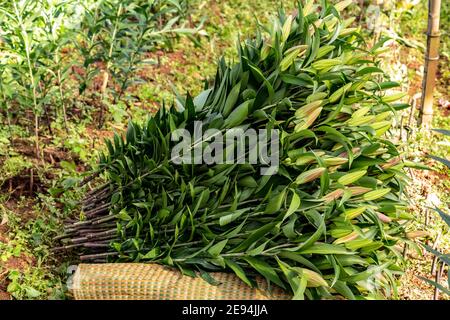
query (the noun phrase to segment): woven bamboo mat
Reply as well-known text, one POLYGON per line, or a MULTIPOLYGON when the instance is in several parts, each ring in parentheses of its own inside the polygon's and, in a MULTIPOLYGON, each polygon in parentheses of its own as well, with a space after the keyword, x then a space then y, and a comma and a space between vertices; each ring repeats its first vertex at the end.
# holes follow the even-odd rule
POLYGON ((292 298, 280 288, 273 285, 269 294, 266 281, 261 278, 256 279, 259 289, 249 287, 232 273, 211 273, 212 277, 221 283, 215 287, 199 277, 194 278, 184 275, 176 269, 156 264, 128 263, 110 263, 108 264, 80 264, 77 269, 73 278, 72 292, 76 300, 284 300, 292 298))

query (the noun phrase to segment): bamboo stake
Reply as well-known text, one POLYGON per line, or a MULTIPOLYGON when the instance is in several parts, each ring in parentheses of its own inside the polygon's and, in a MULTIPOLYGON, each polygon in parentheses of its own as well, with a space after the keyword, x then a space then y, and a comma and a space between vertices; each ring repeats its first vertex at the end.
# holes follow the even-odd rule
POLYGON ((429 126, 432 120, 433 112, 433 94, 435 83, 436 72, 438 67, 440 34, 439 29, 439 24, 441 1, 439 0, 429 0, 427 40, 427 48, 425 58, 424 76, 422 86, 422 97, 419 123, 423 126, 429 126))
MULTIPOLYGON (((436 271, 437 261, 438 263, 438 257, 435 255, 433 259, 433 260, 431 268, 431 274, 434 275, 436 271)), ((441 238, 442 231, 440 231, 437 236, 435 241, 432 247, 435 251, 437 249, 439 241, 440 241, 440 236, 441 238)))
MULTIPOLYGON (((439 268, 436 274, 435 278, 435 282, 439 284, 442 276, 445 264, 443 263, 441 263, 439 268)), ((439 298, 439 288, 436 286, 434 287, 433 300, 438 300, 439 298)))

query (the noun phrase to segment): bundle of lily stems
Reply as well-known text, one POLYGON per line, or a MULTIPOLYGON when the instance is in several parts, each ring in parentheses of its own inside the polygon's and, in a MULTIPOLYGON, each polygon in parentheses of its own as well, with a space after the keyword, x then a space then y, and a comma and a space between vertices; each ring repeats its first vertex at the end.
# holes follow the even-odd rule
MULTIPOLYGON (((130 122, 125 138, 117 135, 107 143, 108 153, 101 156, 98 168, 88 180, 107 182, 85 194, 79 218, 66 222, 61 248, 74 250, 84 262, 151 262, 175 267, 185 274, 199 275, 212 284, 217 282, 208 272, 233 272, 243 281, 253 287, 256 274, 293 294, 296 299, 315 299, 341 297, 352 299, 396 295, 396 278, 402 269, 402 255, 397 246, 405 239, 405 225, 411 216, 405 212, 406 203, 403 191, 406 178, 402 168, 406 165, 389 136, 396 111, 409 106, 395 102, 404 96, 392 90, 399 84, 388 80, 379 66, 379 55, 386 51, 382 41, 368 49, 358 29, 351 26, 353 19, 342 20, 340 13, 352 1, 346 1, 333 5, 309 1, 303 6, 299 3, 295 14, 287 15, 282 9, 268 26, 259 26, 255 37, 238 44, 238 63, 230 63, 220 60, 213 84, 196 97, 179 97, 172 108, 163 107, 142 126, 130 122), (181 128, 192 135, 199 120, 204 131, 224 132, 231 130, 277 130, 279 137, 278 165, 273 174, 261 173, 268 163, 182 164, 173 162, 172 151, 175 144, 172 133, 181 128)), ((192 146, 211 147, 211 140, 193 141, 192 146)))

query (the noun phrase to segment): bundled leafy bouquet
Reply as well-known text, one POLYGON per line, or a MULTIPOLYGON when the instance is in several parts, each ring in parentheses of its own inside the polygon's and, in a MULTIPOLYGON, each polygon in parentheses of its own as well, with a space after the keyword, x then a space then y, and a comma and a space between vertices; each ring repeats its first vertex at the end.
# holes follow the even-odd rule
MULTIPOLYGON (((402 170, 405 164, 400 157, 395 144, 386 137, 396 111, 408 105, 393 102, 402 97, 402 93, 386 94, 386 90, 396 87, 398 83, 387 81, 376 57, 386 49, 379 44, 367 49, 358 29, 350 26, 353 19, 343 20, 339 12, 352 2, 344 1, 333 6, 324 1, 319 5, 309 0, 304 7, 300 3, 294 15, 286 15, 282 9, 268 26, 259 26, 255 37, 238 44, 238 63, 219 62, 213 85, 194 98, 179 98, 173 108, 163 108, 142 127, 130 122, 125 139, 117 135, 107 143, 109 153, 102 156, 95 177, 100 174, 106 176, 106 183, 86 194, 80 219, 68 221, 62 241, 65 248, 77 248, 82 261, 153 262, 176 267, 186 274, 193 275, 197 272, 208 281, 215 282, 208 271, 232 271, 248 285, 254 285, 254 275, 264 276, 270 283, 290 291, 295 298, 321 299, 341 296, 349 299, 395 295, 396 275, 401 272, 401 255, 397 246, 405 237, 404 224, 412 217, 404 211, 403 187, 406 177, 402 170), (213 129, 217 132, 242 129, 260 132, 271 130, 278 132, 278 152, 272 152, 279 160, 276 170, 263 174, 261 170, 268 163, 174 163, 172 150, 176 144, 173 133, 180 129, 194 134, 196 121, 202 123, 202 133, 213 129)), ((215 138, 202 136, 191 143, 204 152, 215 138)), ((249 154, 251 148, 246 146, 244 154, 249 154)))

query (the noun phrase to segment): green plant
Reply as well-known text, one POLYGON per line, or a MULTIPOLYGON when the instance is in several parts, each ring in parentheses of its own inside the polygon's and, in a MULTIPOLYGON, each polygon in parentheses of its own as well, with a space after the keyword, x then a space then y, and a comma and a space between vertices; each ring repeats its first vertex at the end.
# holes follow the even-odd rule
POLYGON ((160 43, 167 45, 172 37, 183 34, 194 35, 199 32, 199 28, 195 29, 185 28, 180 24, 180 17, 187 8, 181 5, 185 1, 168 1, 164 0, 152 1, 109 1, 103 0, 90 7, 85 8, 85 15, 78 32, 82 40, 79 44, 76 39, 75 45, 80 49, 82 60, 82 66, 85 70, 80 86, 80 93, 84 92, 99 71, 97 63, 102 63, 102 83, 100 91, 102 105, 100 109, 99 126, 103 125, 103 105, 108 94, 107 90, 111 77, 113 81, 112 90, 114 104, 121 100, 128 87, 135 81, 139 80, 138 71, 147 60, 144 54, 152 51, 160 43))
POLYGON ((27 159, 20 155, 15 156, 7 157, 4 162, 0 166, 0 188, 6 180, 12 178, 21 172, 26 169, 32 168, 33 164, 27 159))
MULTIPOLYGON (((107 143, 109 154, 101 156, 98 174, 105 172, 107 182, 85 196, 81 222, 68 222, 61 249, 80 248, 81 259, 99 262, 109 258, 114 261, 150 261, 178 267, 183 273, 194 275, 197 270, 208 281, 215 282, 207 272, 221 270, 234 271, 246 284, 253 285, 252 277, 257 274, 293 293, 295 298, 317 299, 338 294, 350 299, 396 295, 395 276, 401 272, 401 255, 395 247, 405 236, 404 223, 412 217, 405 213, 403 196, 404 166, 395 145, 384 136, 391 126, 392 114, 408 105, 395 103, 403 94, 384 95, 383 91, 398 85, 385 79, 376 57, 381 43, 368 50, 364 48, 357 29, 348 27, 352 20, 342 21, 338 12, 351 2, 345 1, 334 6, 322 3, 320 7, 311 1, 304 6, 298 4, 298 16, 288 16, 282 10, 269 26, 259 28, 256 37, 238 45, 239 63, 228 65, 224 60, 220 61, 213 86, 193 99, 178 97, 176 106, 170 109, 163 108, 142 127, 130 122, 125 139, 117 135, 107 143), (277 175, 259 175, 262 164, 175 165, 171 162, 172 132, 182 127, 193 133, 195 120, 202 121, 204 128, 224 131, 231 128, 278 129, 281 137, 280 164, 277 175)), ((204 139, 193 142, 200 146, 204 139)))
POLYGON ((67 48, 74 33, 70 26, 65 26, 65 19, 69 19, 73 16, 69 10, 73 4, 73 0, 61 1, 55 4, 50 2, 47 10, 43 11, 42 15, 44 24, 45 36, 47 42, 46 53, 50 57, 50 61, 48 67, 50 71, 48 76, 44 79, 44 87, 48 89, 44 94, 52 99, 46 102, 48 104, 56 103, 61 108, 60 112, 55 110, 57 120, 62 115, 65 130, 68 132, 68 121, 67 110, 66 95, 67 87, 66 85, 73 62, 69 61, 70 56, 62 54, 62 49, 67 48))
POLYGON ((126 110, 126 105, 123 103, 118 103, 116 104, 111 104, 109 107, 109 111, 113 119, 114 123, 120 124, 123 123, 123 120, 128 118, 128 114, 126 110))
POLYGON ((36 41, 34 33, 30 32, 32 27, 36 22, 38 18, 33 12, 39 2, 25 1, 27 2, 13 2, 12 6, 2 3, 1 11, 2 17, 2 47, 6 47, 11 57, 15 60, 15 64, 8 64, 15 82, 23 89, 18 98, 22 101, 24 105, 28 104, 33 106, 34 120, 34 129, 36 148, 36 155, 40 156, 39 147, 39 119, 40 113, 39 102, 38 81, 39 73, 44 71, 41 69, 35 70, 34 62, 41 59, 39 47, 39 41, 36 41))
MULTIPOLYGON (((450 296, 450 277, 447 276, 447 287, 443 286, 440 282, 441 276, 446 265, 449 266, 450 264, 450 254, 442 253, 425 244, 422 244, 427 251, 434 255, 438 262, 440 263, 441 267, 437 266, 436 269, 436 280, 434 281, 431 280, 422 276, 417 276, 421 279, 430 284, 438 290, 450 296)), ((450 216, 438 208, 433 209, 438 213, 446 224, 450 227, 450 216)), ((435 295, 436 297, 436 292, 435 295)))
MULTIPOLYGON (((450 254, 444 254, 425 244, 422 244, 426 250, 434 255, 437 260, 441 263, 441 268, 437 267, 436 276, 436 281, 433 281, 421 276, 418 277, 420 278, 433 286, 437 289, 448 295, 450 295, 450 277, 447 276, 447 287, 446 287, 439 283, 440 278, 445 265, 450 266, 450 254)), ((433 209, 437 212, 446 224, 446 225, 450 227, 450 216, 438 208, 433 209)), ((450 168, 450 161, 441 157, 430 155, 431 158, 442 163, 448 168, 450 168)), ((450 137, 450 131, 443 129, 434 129, 433 131, 443 134, 450 137)))
POLYGON ((61 121, 68 133, 68 109, 73 104, 67 99, 72 96, 73 86, 77 84, 71 76, 78 74, 82 93, 100 70, 102 74, 102 84, 97 93, 100 97, 100 125, 104 119, 104 104, 109 103, 109 94, 113 93, 115 105, 128 99, 121 99, 130 85, 139 79, 138 71, 146 61, 145 55, 158 45, 166 46, 175 38, 182 34, 193 37, 199 33, 199 28, 195 29, 184 28, 182 20, 188 5, 183 1, 167 1, 163 0, 151 1, 84 1, 80 3, 70 0, 65 1, 43 0, 29 1, 0 1, 0 47, 2 51, 0 58, 0 107, 6 114, 9 129, 13 115, 25 116, 18 119, 22 123, 29 119, 28 110, 32 108, 36 155, 40 158, 39 139, 42 123, 46 123, 48 132, 53 136, 53 128, 58 129, 58 125, 52 126, 54 120, 61 121), (76 69, 80 57, 82 71, 76 69))
POLYGON ((40 122, 41 116, 45 115, 49 131, 51 132, 51 106, 55 103, 62 106, 65 123, 67 129, 67 120, 62 87, 67 74, 68 67, 62 63, 59 52, 66 43, 68 34, 64 30, 63 20, 65 16, 65 6, 69 3, 65 1, 55 4, 49 0, 40 0, 38 1, 1 1, 0 6, 0 17, 1 36, 0 47, 4 53, 0 67, 1 83, 3 89, 7 83, 10 88, 3 93, 3 102, 7 107, 8 114, 10 114, 10 105, 19 106, 22 110, 14 110, 18 113, 25 112, 31 105, 34 116, 34 132, 37 157, 40 157, 39 140, 40 122))
POLYGON ((12 137, 11 119, 12 117, 10 103, 11 98, 13 90, 13 86, 11 84, 11 77, 5 76, 5 73, 7 73, 7 70, 3 60, 7 60, 0 57, 0 87, 1 95, 0 99, 1 103, 1 109, 5 111, 6 115, 7 123, 10 136, 12 137))
MULTIPOLYGON (((9 239, 4 242, 0 241, 0 274, 7 276, 7 291, 14 299, 64 299, 64 295, 65 287, 58 273, 62 271, 54 265, 49 264, 49 252, 48 248, 49 236, 55 229, 55 219, 51 219, 38 217, 36 219, 25 222, 1 205, 0 206, 0 215, 6 222, 9 231, 8 236, 9 239), (12 267, 2 268, 10 259, 14 259, 19 262, 12 267)), ((20 200, 17 205, 21 206, 20 200)))

